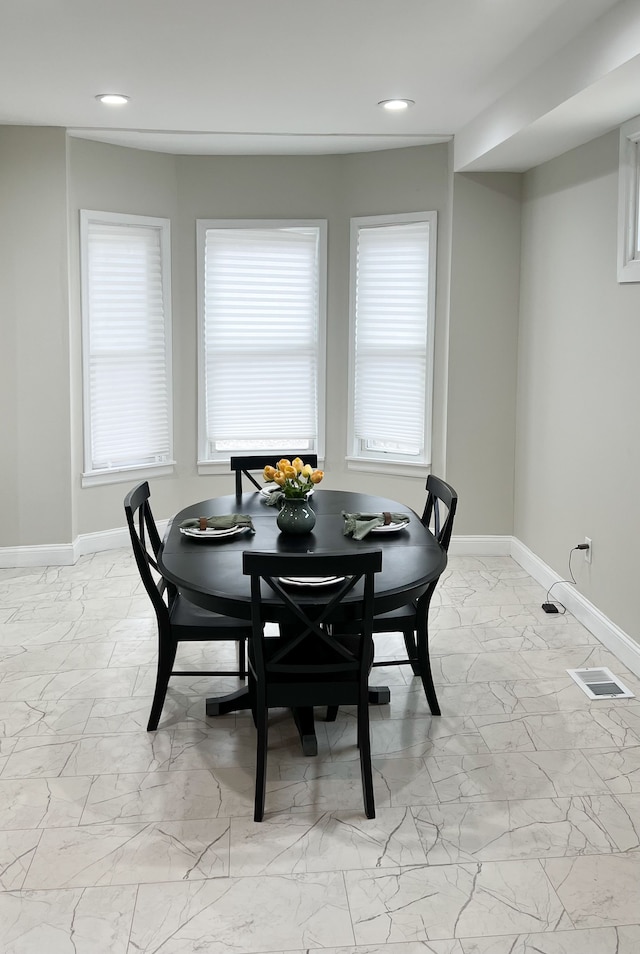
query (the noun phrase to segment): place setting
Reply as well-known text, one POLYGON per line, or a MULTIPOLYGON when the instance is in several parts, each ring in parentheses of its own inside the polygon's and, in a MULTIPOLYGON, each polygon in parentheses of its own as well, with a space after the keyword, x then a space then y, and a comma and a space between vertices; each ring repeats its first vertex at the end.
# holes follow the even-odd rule
POLYGON ((409 526, 410 518, 407 514, 385 511, 378 513, 366 513, 362 512, 350 513, 343 511, 344 525, 343 534, 357 540, 362 540, 371 533, 376 534, 393 534, 404 530, 409 526))
POLYGON ((191 539, 202 541, 219 542, 226 540, 246 532, 254 534, 255 530, 251 517, 244 514, 227 514, 218 516, 189 518, 181 522, 179 530, 182 535, 191 539))

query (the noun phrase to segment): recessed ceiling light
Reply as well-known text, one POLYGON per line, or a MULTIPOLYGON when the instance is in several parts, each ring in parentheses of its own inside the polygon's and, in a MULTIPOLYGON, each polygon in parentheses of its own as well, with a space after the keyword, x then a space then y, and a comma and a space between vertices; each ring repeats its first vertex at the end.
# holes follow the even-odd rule
POLYGON ((389 111, 401 111, 406 109, 415 104, 415 101, 408 99, 391 99, 387 100, 379 101, 378 105, 389 111))
POLYGON ((95 98, 103 104, 112 105, 123 105, 129 102, 129 97, 122 94, 106 93, 104 94, 98 94, 95 98))

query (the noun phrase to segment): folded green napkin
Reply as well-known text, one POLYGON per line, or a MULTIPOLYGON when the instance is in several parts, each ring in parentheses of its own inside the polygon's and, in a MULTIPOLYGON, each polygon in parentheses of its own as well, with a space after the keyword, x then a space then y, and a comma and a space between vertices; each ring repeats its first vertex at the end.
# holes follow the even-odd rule
MULTIPOLYGON (((352 535, 354 539, 361 540, 373 529, 385 525, 385 515, 382 513, 348 513, 343 511, 342 514, 345 519, 344 529, 343 531, 344 535, 352 535)), ((389 512, 390 521, 394 523, 409 523, 409 518, 406 514, 389 512)))
MULTIPOLYGON (((248 527, 253 532, 255 532, 251 517, 244 514, 225 514, 227 515, 212 516, 205 519, 205 525, 207 529, 219 529, 217 530, 230 529, 235 526, 248 527)), ((180 525, 181 528, 188 529, 199 529, 201 525, 201 519, 197 517, 184 520, 180 525)))
MULTIPOLYGON (((265 501, 268 506, 277 506, 281 500, 286 499, 286 496, 282 490, 278 488, 272 491, 268 494, 263 494, 265 501)), ((299 498, 287 498, 290 499, 301 499, 299 498)), ((306 496, 309 496, 310 491, 306 496)))
POLYGON ((268 495, 264 495, 266 505, 271 506, 276 506, 279 502, 285 496, 283 491, 277 488, 268 495))

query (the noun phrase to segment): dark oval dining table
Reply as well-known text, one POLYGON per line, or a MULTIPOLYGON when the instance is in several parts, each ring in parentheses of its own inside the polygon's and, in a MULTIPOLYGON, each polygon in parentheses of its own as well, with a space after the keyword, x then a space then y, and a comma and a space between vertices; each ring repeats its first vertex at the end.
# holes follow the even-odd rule
MULTIPOLYGON (((205 609, 243 619, 251 618, 250 579, 242 572, 242 553, 251 550, 291 554, 328 551, 349 553, 364 549, 382 549, 382 571, 376 575, 374 612, 378 614, 396 609, 421 596, 429 584, 439 577, 447 564, 447 554, 411 508, 392 500, 358 492, 316 489, 308 499, 317 517, 312 533, 298 536, 281 533, 276 524, 277 507, 268 505, 266 498, 258 491, 209 499, 189 505, 174 516, 167 527, 158 561, 162 574, 179 588, 184 597, 205 609), (180 526, 187 518, 219 516, 233 513, 250 515, 256 532, 245 531, 217 539, 195 539, 180 533, 180 526), (370 532, 361 542, 343 534, 343 512, 381 513, 387 511, 407 514, 409 521, 406 528, 393 532, 370 532)), ((207 716, 248 708, 247 688, 207 701, 207 716)), ((371 688, 370 700, 378 703, 389 702, 389 690, 385 687, 371 688)), ((265 611, 273 622, 279 622, 279 605, 266 596, 265 611)), ((316 588, 304 599, 311 604, 324 602, 322 588, 316 588)), ((300 726, 305 754, 312 754, 313 743, 308 738, 305 748, 304 731, 300 726)), ((356 587, 350 599, 357 600, 360 594, 356 587)))

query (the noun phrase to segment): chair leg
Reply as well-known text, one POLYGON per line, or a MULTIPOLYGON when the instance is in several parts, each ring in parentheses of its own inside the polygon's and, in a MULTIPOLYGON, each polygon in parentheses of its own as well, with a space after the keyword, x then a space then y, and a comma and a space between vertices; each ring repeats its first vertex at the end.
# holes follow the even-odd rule
POLYGON ((432 715, 436 716, 440 716, 441 712, 437 698, 431 670, 428 646, 428 635, 427 614, 425 611, 424 622, 419 625, 417 633, 417 648, 420 673, 426 698, 432 715))
POLYGON ((255 791, 254 822, 259 822, 263 821, 265 803, 266 787, 266 773, 268 738, 268 711, 263 693, 259 693, 259 697, 256 704, 257 730, 256 784, 255 791))
POLYGON ((375 807, 372 772, 369 719, 368 700, 366 691, 358 704, 358 719, 357 732, 361 771, 364 805, 366 817, 370 819, 375 818, 375 807))
POLYGON ((338 714, 339 708, 338 706, 327 706, 326 718, 325 721, 330 722, 335 722, 338 714))
POLYGON ((248 688, 250 707, 254 725, 257 730, 258 724, 256 696, 256 687, 255 678, 250 669, 248 672, 248 688))
POLYGON ((177 641, 168 642, 166 638, 161 636, 159 645, 158 656, 156 684, 150 715, 146 731, 153 731, 157 728, 163 707, 170 677, 173 669, 177 648, 177 641))
POLYGON ((245 680, 247 675, 246 666, 246 640, 243 638, 238 641, 238 659, 239 679, 245 680))
POLYGON ((409 659, 414 675, 420 675, 420 668, 418 658, 417 648, 413 628, 409 628, 403 631, 404 640, 408 659, 409 659))

